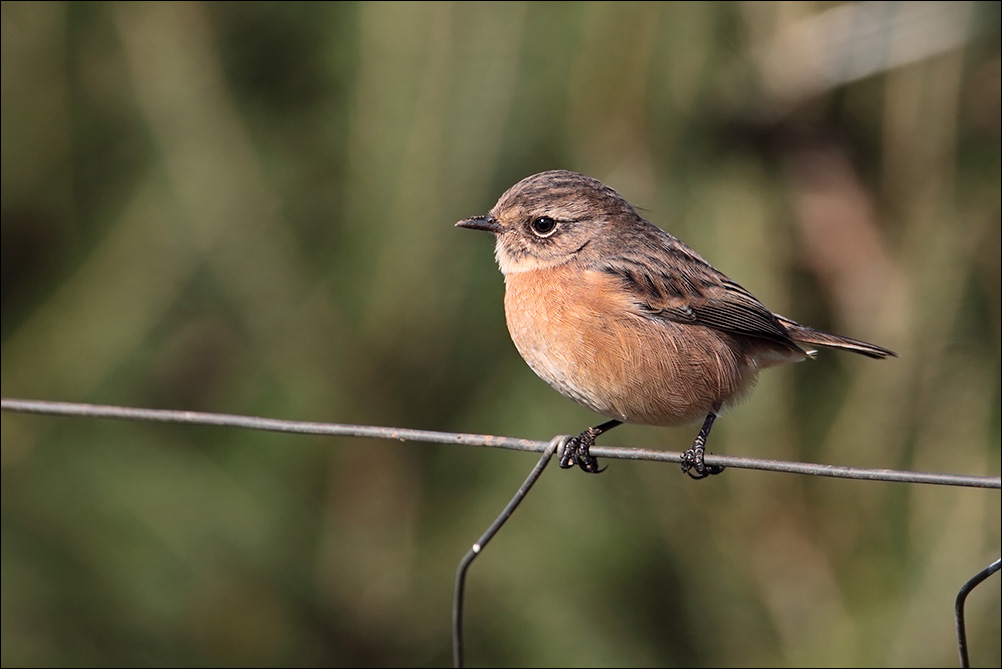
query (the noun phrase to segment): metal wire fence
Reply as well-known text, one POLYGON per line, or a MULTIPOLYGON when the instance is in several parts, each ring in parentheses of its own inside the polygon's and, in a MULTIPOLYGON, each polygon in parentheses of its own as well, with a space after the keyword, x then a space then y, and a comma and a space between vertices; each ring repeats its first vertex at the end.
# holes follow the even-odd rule
MULTIPOLYGON (((547 442, 535 441, 501 436, 432 431, 378 426, 296 421, 204 412, 164 410, 78 403, 3 398, 0 402, 0 410, 35 414, 211 426, 313 435, 354 437, 499 448, 542 453, 542 457, 512 499, 460 561, 455 584, 453 611, 453 654, 455 667, 465 666, 465 644, 463 627, 466 575, 473 562, 529 493, 554 454, 565 445, 569 436, 558 436, 547 442)), ((1002 477, 997 477, 844 467, 809 463, 715 455, 708 454, 705 461, 710 465, 848 479, 995 489, 1002 489, 1002 477)), ((963 668, 969 665, 964 605, 970 592, 1000 568, 997 560, 963 584, 956 598, 955 615, 960 663, 963 668)), ((680 462, 682 454, 677 452, 632 448, 595 447, 592 451, 595 456, 610 458, 659 462, 680 462)))

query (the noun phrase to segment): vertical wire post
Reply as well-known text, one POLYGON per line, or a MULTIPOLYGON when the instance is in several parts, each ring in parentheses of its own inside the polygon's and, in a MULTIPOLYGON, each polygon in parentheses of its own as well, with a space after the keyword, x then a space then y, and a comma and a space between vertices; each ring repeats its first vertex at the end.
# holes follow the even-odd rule
POLYGON ((513 513, 535 483, 558 448, 563 446, 570 437, 566 435, 554 437, 529 475, 502 512, 461 560, 458 567, 455 588, 453 614, 453 649, 454 665, 457 669, 464 666, 463 609, 466 574, 472 562, 513 513))

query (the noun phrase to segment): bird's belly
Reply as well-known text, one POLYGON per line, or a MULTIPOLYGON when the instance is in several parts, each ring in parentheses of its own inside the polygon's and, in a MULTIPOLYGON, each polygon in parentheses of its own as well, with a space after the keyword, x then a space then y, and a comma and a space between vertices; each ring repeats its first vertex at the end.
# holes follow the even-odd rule
POLYGON ((511 273, 506 276, 505 310, 509 331, 516 348, 535 373, 562 394, 601 414, 618 420, 657 425, 677 425, 691 422, 734 401, 753 383, 758 368, 744 353, 742 344, 729 334, 701 326, 676 322, 640 313, 614 277, 601 272, 552 268, 542 271, 511 273))

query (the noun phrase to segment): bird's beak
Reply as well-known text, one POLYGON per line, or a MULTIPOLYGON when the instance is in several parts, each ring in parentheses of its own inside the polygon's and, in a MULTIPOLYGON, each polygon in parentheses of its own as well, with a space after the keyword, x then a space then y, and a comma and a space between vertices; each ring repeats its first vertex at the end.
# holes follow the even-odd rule
POLYGON ((498 234, 502 233, 504 229, 492 215, 484 215, 469 218, 460 221, 455 224, 458 227, 480 230, 498 234))

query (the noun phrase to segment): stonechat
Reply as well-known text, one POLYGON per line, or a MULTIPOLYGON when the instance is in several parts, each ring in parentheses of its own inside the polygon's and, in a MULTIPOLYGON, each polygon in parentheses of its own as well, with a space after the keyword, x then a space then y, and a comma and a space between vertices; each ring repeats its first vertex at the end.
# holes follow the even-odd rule
POLYGON ((697 437, 682 459, 682 469, 696 479, 721 471, 704 463, 705 443, 718 412, 742 398, 763 368, 816 356, 815 346, 846 350, 879 359, 897 355, 886 348, 801 325, 772 311, 676 238, 645 220, 614 190, 594 178, 557 169, 529 176, 507 190, 488 214, 459 221, 456 226, 491 232, 496 236, 495 256, 505 281, 505 311, 509 333, 520 354, 536 374, 561 393, 611 420, 584 431, 565 445, 559 464, 593 473, 602 471, 589 451, 598 436, 625 421, 670 427, 705 419, 697 437))

